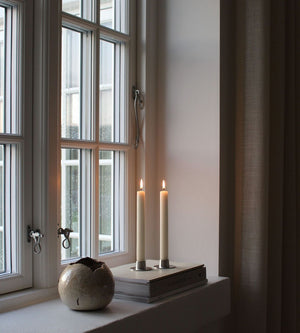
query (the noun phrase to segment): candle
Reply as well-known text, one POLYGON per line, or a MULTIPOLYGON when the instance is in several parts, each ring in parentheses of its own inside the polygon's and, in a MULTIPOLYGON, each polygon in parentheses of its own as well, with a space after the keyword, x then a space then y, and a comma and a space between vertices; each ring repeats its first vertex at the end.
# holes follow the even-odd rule
POLYGON ((166 189, 166 183, 164 179, 162 182, 162 189, 160 192, 160 260, 164 260, 168 259, 168 192, 166 189))
POLYGON ((140 188, 137 192, 137 246, 136 250, 137 254, 137 261, 145 261, 145 218, 144 214, 145 208, 145 192, 143 189, 143 181, 141 178, 140 183, 140 188))

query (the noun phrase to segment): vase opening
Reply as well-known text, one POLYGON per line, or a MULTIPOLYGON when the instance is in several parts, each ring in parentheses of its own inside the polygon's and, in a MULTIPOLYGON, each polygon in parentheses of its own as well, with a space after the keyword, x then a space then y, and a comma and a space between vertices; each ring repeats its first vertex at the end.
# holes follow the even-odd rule
POLYGON ((94 271, 102 266, 104 263, 100 261, 97 261, 89 257, 86 257, 79 260, 74 263, 71 263, 71 265, 80 263, 88 267, 93 271, 94 271))

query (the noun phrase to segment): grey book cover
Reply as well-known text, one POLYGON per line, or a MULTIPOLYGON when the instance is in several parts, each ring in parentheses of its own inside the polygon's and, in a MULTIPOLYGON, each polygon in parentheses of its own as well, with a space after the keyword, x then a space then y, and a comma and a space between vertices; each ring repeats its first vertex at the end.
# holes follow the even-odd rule
MULTIPOLYGON (((130 268, 134 266, 134 263, 120 266, 111 269, 115 280, 115 298, 120 298, 144 302, 148 303, 189 289, 203 285, 207 282, 206 275, 206 269, 204 265, 172 262, 170 264, 177 267, 170 269, 154 269, 150 271, 131 271, 130 268)), ((151 260, 147 260, 147 266, 152 267, 152 269, 159 261, 151 260)))

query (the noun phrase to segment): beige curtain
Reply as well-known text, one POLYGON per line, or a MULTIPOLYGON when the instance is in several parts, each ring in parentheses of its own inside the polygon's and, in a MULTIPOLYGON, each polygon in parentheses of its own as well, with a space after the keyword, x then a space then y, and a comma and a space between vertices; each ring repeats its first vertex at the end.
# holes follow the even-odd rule
POLYGON ((275 332, 289 333, 300 332, 300 223, 299 219, 300 207, 300 87, 299 83, 300 73, 300 0, 221 0, 221 178, 220 199, 220 274, 232 277, 232 313, 226 324, 228 332, 275 332))

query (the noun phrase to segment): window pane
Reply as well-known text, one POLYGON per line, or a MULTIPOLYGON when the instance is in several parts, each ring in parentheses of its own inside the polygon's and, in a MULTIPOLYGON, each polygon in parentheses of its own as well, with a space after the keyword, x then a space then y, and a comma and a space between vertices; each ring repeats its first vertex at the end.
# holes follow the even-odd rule
POLYGON ((128 33, 128 15, 127 17, 128 9, 128 0, 100 0, 100 24, 107 27, 123 33, 128 33))
POLYGON ((4 95, 5 75, 5 9, 2 7, 0 7, 0 132, 3 133, 4 131, 4 124, 5 120, 4 115, 4 95))
POLYGON ((5 8, 0 6, 0 133, 17 134, 21 134, 21 120, 18 100, 19 96, 19 81, 20 77, 18 75, 19 61, 17 52, 18 48, 16 23, 15 21, 17 16, 13 15, 14 10, 9 7, 5 8))
POLYGON ((94 0, 82 0, 84 1, 78 0, 62 0, 62 10, 67 13, 76 16, 83 18, 87 20, 91 20, 94 21, 93 17, 94 7, 94 0))
POLYGON ((114 44, 109 42, 103 41, 101 39, 100 44, 100 96, 100 141, 113 141, 114 131, 114 97, 113 99, 114 91, 114 44))
POLYGON ((62 30, 62 99, 61 103, 62 107, 61 116, 61 120, 62 128, 61 126, 62 137, 74 139, 78 139, 80 136, 80 90, 81 72, 80 68, 81 54, 81 39, 80 33, 64 28, 62 30))
POLYGON ((80 190, 81 192, 80 175, 81 170, 80 165, 80 149, 62 149, 61 154, 62 157, 61 164, 61 224, 62 228, 68 228, 74 230, 70 235, 70 242, 71 244, 69 249, 62 248, 62 260, 80 257, 81 255, 81 239, 80 216, 80 190))
POLYGON ((91 63, 92 41, 91 34, 85 34, 64 28, 62 30, 62 69, 61 78, 62 82, 61 101, 61 137, 69 139, 83 139, 90 140, 92 137, 91 123, 92 124, 92 97, 91 63))
POLYGON ((4 188, 5 190, 4 183, 4 146, 0 144, 0 273, 2 273, 6 271, 5 252, 5 228, 4 211, 5 213, 4 204, 4 188))
POLYGON ((119 251, 123 249, 123 239, 124 233, 122 228, 124 227, 124 207, 125 203, 124 199, 125 171, 125 152, 101 151, 99 153, 99 192, 100 196, 99 201, 99 209, 100 213, 99 220, 100 221, 99 228, 99 250, 101 254, 113 251, 119 251))
POLYGON ((19 222, 20 210, 20 181, 19 177, 20 173, 20 151, 18 145, 14 144, 2 144, 0 147, 0 273, 18 273, 17 258, 18 243, 17 240, 17 231, 20 221, 19 222))
POLYGON ((125 142, 125 117, 124 68, 124 46, 120 43, 114 43, 102 40, 100 42, 100 113, 100 141, 109 142, 125 142))
POLYGON ((63 28, 62 31, 62 80, 61 121, 61 133, 64 138, 76 139, 80 138, 80 120, 81 98, 81 64, 80 66, 81 58, 81 34, 71 30, 63 28))

